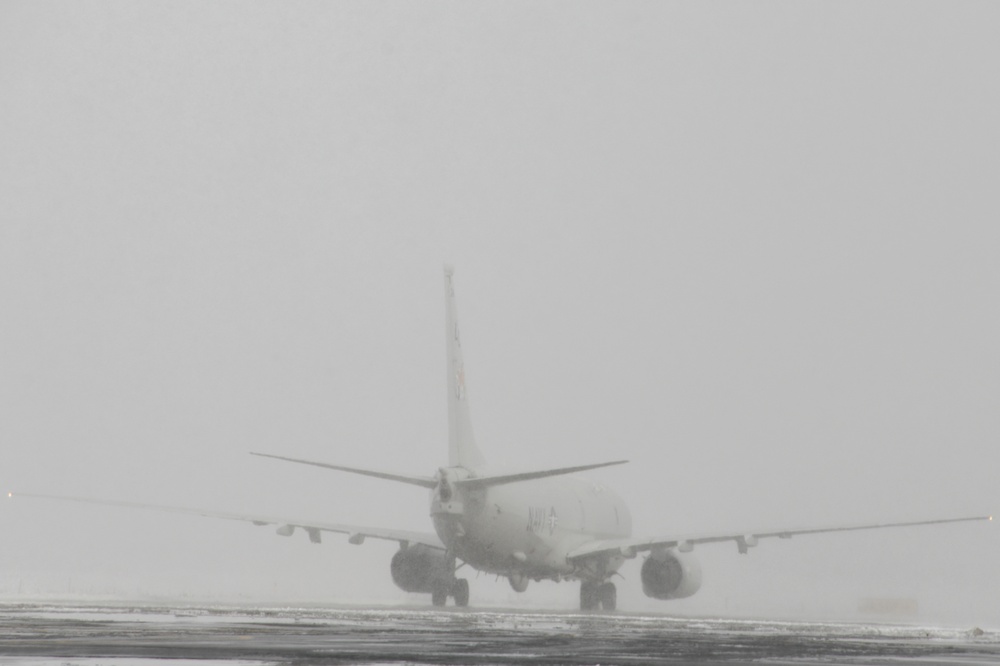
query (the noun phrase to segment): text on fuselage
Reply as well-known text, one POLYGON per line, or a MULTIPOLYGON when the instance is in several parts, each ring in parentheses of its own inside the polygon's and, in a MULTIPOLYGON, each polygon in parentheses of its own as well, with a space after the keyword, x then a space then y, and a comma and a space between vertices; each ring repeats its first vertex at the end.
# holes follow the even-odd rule
POLYGON ((551 536, 554 532, 558 519, 555 511, 553 507, 528 507, 528 516, 527 531, 538 534, 546 532, 551 536))

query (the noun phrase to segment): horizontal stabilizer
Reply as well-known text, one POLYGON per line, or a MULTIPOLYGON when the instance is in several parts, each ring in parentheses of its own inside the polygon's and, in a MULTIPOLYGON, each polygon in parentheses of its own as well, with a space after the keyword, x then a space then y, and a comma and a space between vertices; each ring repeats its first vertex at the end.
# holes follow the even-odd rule
POLYGON ((309 465, 378 478, 400 482, 432 489, 436 486, 436 481, 430 477, 401 475, 384 472, 363 469, 343 466, 320 462, 292 458, 283 456, 261 453, 251 452, 252 455, 277 459, 297 463, 309 465))
POLYGON ((571 474, 594 469, 628 463, 627 459, 609 462, 538 471, 463 479, 456 482, 460 486, 467 488, 482 488, 563 475, 571 474))

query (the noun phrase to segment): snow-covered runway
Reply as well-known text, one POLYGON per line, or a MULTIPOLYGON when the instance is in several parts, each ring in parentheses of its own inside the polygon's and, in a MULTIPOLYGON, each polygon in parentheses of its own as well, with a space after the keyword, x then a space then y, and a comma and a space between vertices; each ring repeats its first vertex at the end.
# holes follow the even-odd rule
POLYGON ((866 664, 883 663, 960 664, 1000 663, 1000 633, 913 626, 681 618, 661 616, 620 614, 610 615, 483 610, 431 610, 404 608, 277 608, 169 606, 0 604, 0 664, 35 666, 144 666, 171 658, 173 666, 284 664, 389 663, 482 664, 536 663, 625 664, 660 663, 779 663, 866 664))

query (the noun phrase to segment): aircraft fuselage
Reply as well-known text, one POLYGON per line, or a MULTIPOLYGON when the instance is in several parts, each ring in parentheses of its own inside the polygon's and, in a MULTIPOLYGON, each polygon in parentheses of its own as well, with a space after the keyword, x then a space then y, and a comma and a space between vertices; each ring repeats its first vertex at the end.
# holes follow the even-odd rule
MULTIPOLYGON (((437 534, 454 555, 478 570, 539 580, 572 577, 604 579, 622 565, 623 558, 610 558, 602 562, 601 571, 580 570, 567 562, 566 554, 585 543, 598 539, 624 538, 631 536, 631 518, 628 508, 619 496, 606 486, 577 477, 568 476, 475 489, 457 489, 454 493, 434 491, 431 498, 431 514, 437 534)), ((451 469, 441 471, 465 476, 465 470, 451 469)))

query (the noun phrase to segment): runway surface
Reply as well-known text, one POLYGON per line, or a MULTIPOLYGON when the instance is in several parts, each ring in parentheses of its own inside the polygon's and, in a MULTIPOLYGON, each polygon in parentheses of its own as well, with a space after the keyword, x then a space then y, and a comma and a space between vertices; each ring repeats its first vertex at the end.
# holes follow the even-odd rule
POLYGON ((0 666, 151 666, 171 658, 171 666, 254 666, 266 664, 501 664, 524 663, 565 664, 731 663, 802 664, 1000 664, 1000 632, 889 625, 773 622, 618 614, 612 615, 483 610, 260 608, 226 607, 0 604, 0 666))

